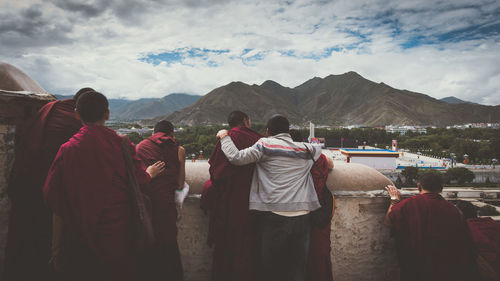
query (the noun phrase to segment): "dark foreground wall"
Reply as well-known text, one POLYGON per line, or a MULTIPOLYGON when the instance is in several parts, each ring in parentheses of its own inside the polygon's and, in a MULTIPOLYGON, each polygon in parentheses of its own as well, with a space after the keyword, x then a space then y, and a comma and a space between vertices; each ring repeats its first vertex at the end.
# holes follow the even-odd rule
POLYGON ((16 142, 19 142, 20 137, 31 120, 36 113, 38 109, 46 103, 54 98, 49 95, 38 95, 22 92, 23 93, 1 90, 0 88, 0 276, 3 276, 4 268, 4 255, 8 229, 8 225, 10 214, 10 204, 7 192, 7 183, 15 156, 16 142))

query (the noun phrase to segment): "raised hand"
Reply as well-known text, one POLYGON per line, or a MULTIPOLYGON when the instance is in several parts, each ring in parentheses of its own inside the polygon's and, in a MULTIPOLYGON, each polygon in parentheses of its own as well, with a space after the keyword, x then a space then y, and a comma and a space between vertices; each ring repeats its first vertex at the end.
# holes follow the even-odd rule
POLYGON ((391 198, 391 200, 401 200, 401 196, 399 191, 395 186, 391 185, 387 185, 385 188, 391 198))

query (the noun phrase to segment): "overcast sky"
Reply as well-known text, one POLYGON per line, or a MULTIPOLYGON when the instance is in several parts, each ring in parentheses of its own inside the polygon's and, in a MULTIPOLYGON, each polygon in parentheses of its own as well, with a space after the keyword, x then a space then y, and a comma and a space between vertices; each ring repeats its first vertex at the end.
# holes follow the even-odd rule
POLYGON ((110 97, 138 98, 143 97, 159 97, 176 92, 204 95, 213 89, 233 81, 260 84, 266 80, 273 80, 285 86, 294 87, 311 78, 354 71, 372 81, 385 83, 393 87, 424 93, 437 98, 452 96, 479 103, 491 105, 500 104, 500 0, 444 0, 440 1, 420 0, 279 1, 183 0, 45 0, 37 1, 15 0, 0 0, 0 60, 17 66, 40 83, 48 91, 55 94, 72 94, 81 87, 91 86, 110 97))

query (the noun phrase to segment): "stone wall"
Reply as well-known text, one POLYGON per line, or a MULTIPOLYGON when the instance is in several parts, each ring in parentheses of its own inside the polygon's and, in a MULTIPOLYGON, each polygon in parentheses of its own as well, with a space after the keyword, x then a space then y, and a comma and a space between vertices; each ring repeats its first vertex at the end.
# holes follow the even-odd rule
MULTIPOLYGON (((484 169, 470 170, 475 174, 475 178, 472 183, 485 183, 488 178, 491 183, 500 183, 500 167, 495 168, 497 169, 484 169)), ((404 182, 404 176, 401 175, 401 170, 381 170, 380 172, 385 176, 391 180, 391 181, 396 182, 398 175, 404 182)))
POLYGON ((25 129, 35 115, 39 108, 49 101, 55 99, 51 96, 45 95, 40 96, 24 92, 20 93, 6 91, 0 90, 0 276, 3 276, 5 256, 5 246, 7 241, 7 237, 10 213, 10 203, 7 194, 8 180, 15 157, 15 151, 20 148, 15 145, 20 139, 25 129))
POLYGON ((333 270, 333 279, 337 281, 350 281, 359 280, 382 281, 390 280, 395 281, 399 280, 399 269, 397 260, 394 240, 390 236, 390 229, 384 225, 385 214, 389 205, 389 200, 385 197, 362 197, 336 196, 336 208, 332 223, 331 239, 332 243, 331 257, 333 270))
POLYGON ((488 181, 492 183, 500 183, 500 167, 495 168, 497 169, 479 170, 473 170, 473 171, 475 175, 475 179, 472 181, 475 183, 484 183, 488 181))
POLYGON ((4 258, 5 247, 8 229, 10 204, 6 190, 8 177, 11 169, 14 158, 14 148, 15 126, 4 124, 0 124, 0 227, 0 251, 0 277, 3 272, 4 258))

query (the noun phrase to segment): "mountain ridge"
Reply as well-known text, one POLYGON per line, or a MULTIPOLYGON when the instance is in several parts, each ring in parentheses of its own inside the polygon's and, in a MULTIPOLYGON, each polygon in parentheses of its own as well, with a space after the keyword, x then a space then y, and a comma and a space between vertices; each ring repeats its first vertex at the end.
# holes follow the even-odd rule
MULTIPOLYGON (((201 96, 182 93, 172 93, 160 98, 143 98, 134 100, 122 99, 114 99, 112 98, 108 99, 110 112, 110 120, 138 120, 152 118, 161 115, 169 114, 176 111, 184 108, 197 101, 201 96)), ((62 95, 54 95, 58 99, 66 99, 71 98, 74 96, 62 95)))
POLYGON ((272 80, 267 80, 260 85, 249 85, 240 81, 227 84, 211 91, 196 102, 182 110, 177 111, 169 115, 158 116, 155 120, 166 118, 177 124, 193 125, 198 124, 217 124, 226 123, 227 114, 233 110, 241 110, 247 113, 254 122, 266 122, 269 117, 276 113, 282 114, 288 117, 291 122, 298 124, 306 124, 309 120, 319 124, 340 125, 350 125, 354 124, 370 126, 378 126, 394 124, 405 125, 433 125, 440 126, 476 122, 500 122, 500 106, 488 106, 470 103, 450 104, 425 94, 406 90, 396 89, 384 83, 376 83, 365 78, 352 70, 343 74, 329 75, 323 78, 314 77, 293 88, 286 87, 272 80))

